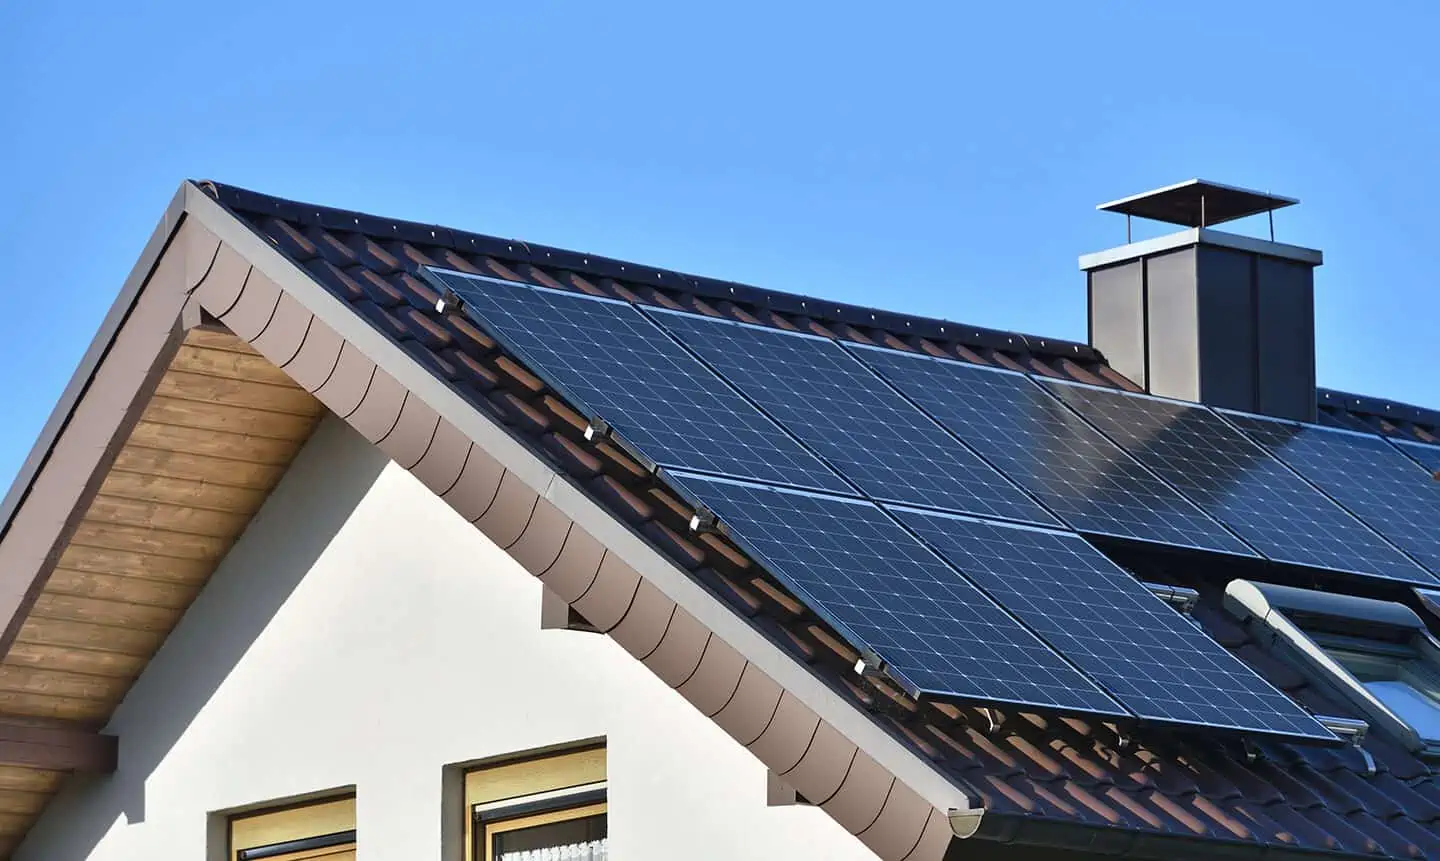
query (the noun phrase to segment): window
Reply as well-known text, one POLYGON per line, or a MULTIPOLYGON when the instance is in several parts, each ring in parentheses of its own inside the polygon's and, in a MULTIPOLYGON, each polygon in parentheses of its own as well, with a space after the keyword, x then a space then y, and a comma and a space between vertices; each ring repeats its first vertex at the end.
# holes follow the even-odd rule
POLYGON ((356 854, 355 799, 350 797, 295 805, 283 808, 236 815, 230 819, 228 859, 236 861, 354 861, 356 854))
POLYGON ((1397 717, 1406 723, 1422 738, 1440 743, 1440 669, 1428 665, 1414 648, 1403 646, 1397 647, 1377 642, 1344 642, 1337 645, 1333 639, 1316 635, 1317 642, 1367 690, 1397 717))
POLYGON ((1373 730, 1384 732, 1414 751, 1427 755, 1440 754, 1440 642, 1431 634, 1424 619, 1406 604, 1241 580, 1232 581, 1226 588, 1226 607, 1249 625, 1265 631, 1259 641, 1271 644, 1276 653, 1350 706, 1373 730))
POLYGON ((466 861, 605 861, 608 857, 607 805, 606 794, 606 753, 603 747, 590 747, 483 766, 466 772, 466 861))

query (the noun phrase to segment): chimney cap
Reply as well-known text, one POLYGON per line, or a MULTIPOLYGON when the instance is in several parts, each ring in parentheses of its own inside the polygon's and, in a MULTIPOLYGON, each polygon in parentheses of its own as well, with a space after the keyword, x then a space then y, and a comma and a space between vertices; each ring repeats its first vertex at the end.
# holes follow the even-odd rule
POLYGON ((1299 203, 1296 199, 1198 179, 1183 182, 1098 205, 1097 209, 1195 228, 1207 227, 1256 214, 1268 212, 1299 203))

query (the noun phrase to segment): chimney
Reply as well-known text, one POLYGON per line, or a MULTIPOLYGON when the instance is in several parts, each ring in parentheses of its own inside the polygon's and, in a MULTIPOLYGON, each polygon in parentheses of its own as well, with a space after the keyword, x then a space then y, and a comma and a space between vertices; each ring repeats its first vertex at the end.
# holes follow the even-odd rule
POLYGON ((1323 262, 1320 251, 1274 242, 1273 211, 1299 201, 1200 180, 1193 180, 1100 205, 1097 209, 1126 215, 1126 245, 1079 257, 1080 268, 1088 274, 1090 340, 1115 369, 1157 395, 1303 421, 1316 420, 1313 270, 1323 262), (1271 214, 1269 241, 1214 230, 1212 226, 1259 213, 1271 214), (1183 226, 1180 232, 1132 243, 1130 228, 1134 216, 1183 226))

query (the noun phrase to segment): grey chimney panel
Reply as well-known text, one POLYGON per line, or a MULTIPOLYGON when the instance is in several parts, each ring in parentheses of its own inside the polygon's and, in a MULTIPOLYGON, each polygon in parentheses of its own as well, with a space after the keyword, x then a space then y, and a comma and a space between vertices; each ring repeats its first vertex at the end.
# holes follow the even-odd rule
POLYGON ((1254 409, 1257 397, 1255 345, 1257 328, 1254 313, 1253 255, 1209 246, 1199 246, 1196 250, 1198 261, 1196 286, 1199 306, 1200 400, 1206 403, 1249 411, 1254 409))
POLYGON ((1146 390, 1168 397, 1192 401, 1200 401, 1200 337, 1196 282, 1196 249, 1192 247, 1146 259, 1146 318, 1148 334, 1148 370, 1146 390))
POLYGON ((1227 233, 1201 226, 1131 243, 1128 219, 1138 216, 1200 226, 1295 204, 1293 199, 1194 180, 1100 206, 1127 216, 1126 245, 1080 256, 1080 268, 1088 274, 1091 343, 1117 369, 1154 395, 1309 422, 1316 418, 1313 269, 1324 261, 1320 251, 1273 241, 1254 237, 1227 233))
POLYGON ((1258 257, 1256 266, 1257 284, 1256 326, 1266 336, 1258 340, 1258 412, 1310 421, 1316 420, 1314 316, 1313 270, 1310 266, 1267 257, 1258 257))
POLYGON ((1090 310, 1090 343, 1102 351, 1111 367, 1142 387, 1146 386, 1145 351, 1146 327, 1144 313, 1143 261, 1136 261, 1089 272, 1090 310))

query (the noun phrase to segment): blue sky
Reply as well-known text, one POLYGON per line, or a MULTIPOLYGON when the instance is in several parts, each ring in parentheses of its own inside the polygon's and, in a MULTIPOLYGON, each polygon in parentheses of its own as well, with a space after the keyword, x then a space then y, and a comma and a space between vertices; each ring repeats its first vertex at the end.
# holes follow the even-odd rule
POLYGON ((91 3, 83 13, 40 3, 0 3, 0 250, 6 302, 0 325, 5 421, 0 423, 0 485, 8 485, 177 184, 184 178, 211 178, 299 199, 510 236, 790 291, 1077 340, 1085 338, 1084 288, 1075 257, 1120 242, 1124 220, 1093 211, 1094 203, 1195 176, 1298 196, 1304 204, 1276 215, 1278 239, 1325 250, 1316 299, 1321 384, 1440 407, 1435 348, 1440 310, 1432 205, 1440 184, 1440 121, 1434 109, 1440 68, 1433 46, 1440 6, 1418 2, 1362 6, 1317 2, 899 4, 887 14, 876 4, 687 4, 565 3, 343 4, 290 1, 240 4, 91 3))

